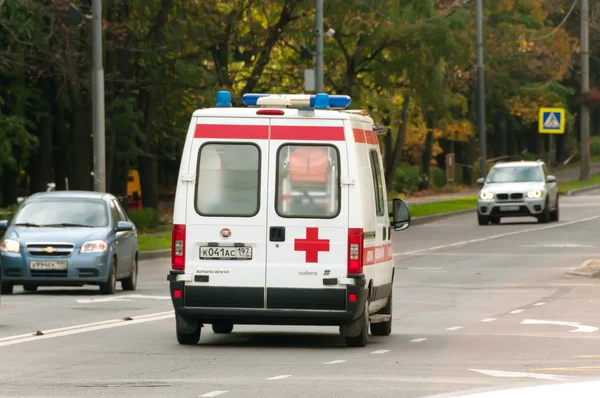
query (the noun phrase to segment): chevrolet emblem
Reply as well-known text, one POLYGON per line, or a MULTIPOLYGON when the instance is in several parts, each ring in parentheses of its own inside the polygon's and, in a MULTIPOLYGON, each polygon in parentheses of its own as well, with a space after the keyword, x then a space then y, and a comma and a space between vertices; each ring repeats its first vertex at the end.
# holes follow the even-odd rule
POLYGON ((45 253, 50 253, 48 254, 55 253, 57 251, 54 247, 49 246, 45 248, 42 251, 45 253))

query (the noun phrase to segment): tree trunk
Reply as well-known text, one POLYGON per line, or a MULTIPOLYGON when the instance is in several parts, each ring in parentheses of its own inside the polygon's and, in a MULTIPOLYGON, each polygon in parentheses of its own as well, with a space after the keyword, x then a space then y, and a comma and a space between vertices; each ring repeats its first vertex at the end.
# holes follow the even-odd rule
POLYGON ((17 203, 17 183, 19 172, 12 169, 4 168, 0 180, 1 202, 0 207, 7 207, 17 203))
POLYGON ((393 150, 391 154, 391 158, 385 171, 385 179, 387 187, 392 187, 396 168, 401 159, 401 153, 404 146, 408 122, 410 103, 411 96, 405 93, 403 104, 401 117, 401 121, 393 150))
POLYGON ((71 147, 72 161, 70 165, 71 177, 70 188, 76 190, 93 190, 93 180, 91 172, 93 171, 93 147, 90 110, 82 101, 78 92, 79 88, 72 87, 71 92, 72 109, 71 120, 71 127, 72 143, 71 147))
POLYGON ((53 122, 51 105, 55 100, 54 86, 51 80, 43 79, 40 83, 40 88, 42 92, 44 116, 40 120, 40 124, 37 129, 37 134, 39 141, 39 145, 35 152, 31 156, 28 167, 30 176, 30 194, 45 191, 50 180, 50 175, 52 168, 53 142, 53 122))
POLYGON ((152 91, 146 91, 143 99, 144 109, 144 129, 143 133, 144 139, 139 141, 139 145, 142 150, 142 154, 138 158, 139 171, 142 194, 142 205, 149 208, 158 209, 158 198, 157 167, 156 156, 152 155, 150 141, 152 129, 153 114, 155 106, 155 98, 152 91))
POLYGON ((431 161, 432 157, 433 143, 433 129, 434 125, 433 118, 424 106, 423 108, 423 117, 425 121, 427 128, 427 132, 424 144, 423 153, 421 159, 421 168, 420 172, 424 178, 424 182, 421 187, 421 189, 429 189, 430 171, 431 161))
MULTIPOLYGON (((54 115, 53 132, 54 130, 53 142, 55 143, 53 153, 56 186, 57 190, 63 190, 67 189, 66 180, 69 176, 70 166, 70 151, 69 138, 66 126, 65 94, 61 87, 62 82, 54 81, 54 89, 56 96, 52 104, 52 110, 54 115)), ((69 189, 71 189, 71 184, 69 183, 69 189)))

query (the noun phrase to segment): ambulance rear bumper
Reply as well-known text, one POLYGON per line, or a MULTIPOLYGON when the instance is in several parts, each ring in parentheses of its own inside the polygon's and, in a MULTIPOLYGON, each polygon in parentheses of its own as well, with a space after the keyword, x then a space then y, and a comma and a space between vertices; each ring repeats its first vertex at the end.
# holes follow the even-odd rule
POLYGON ((186 286, 184 282, 171 280, 170 285, 172 301, 177 317, 184 320, 183 324, 204 324, 223 323, 265 325, 304 325, 339 326, 357 319, 362 315, 368 295, 368 290, 363 276, 356 279, 356 284, 342 287, 317 289, 271 288, 267 288, 265 306, 265 289, 199 286, 186 286), (181 298, 175 298, 173 292, 180 289, 182 293, 181 298))

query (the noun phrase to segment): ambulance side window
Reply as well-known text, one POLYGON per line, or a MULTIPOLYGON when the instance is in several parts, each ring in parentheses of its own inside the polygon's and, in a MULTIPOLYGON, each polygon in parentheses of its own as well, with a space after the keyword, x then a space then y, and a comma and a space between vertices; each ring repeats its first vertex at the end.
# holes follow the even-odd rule
POLYGON ((253 217, 259 212, 260 202, 260 162, 261 156, 259 147, 253 144, 227 143, 206 143, 199 150, 195 203, 196 210, 201 216, 212 217, 222 216, 241 217, 253 217))
POLYGON ((287 144, 280 147, 278 151, 276 199, 275 204, 277 214, 282 217, 297 218, 336 218, 340 211, 340 178, 339 155, 337 148, 330 145, 307 145, 287 144))
POLYGON ((378 154, 376 151, 370 151, 370 155, 371 167, 373 175, 374 190, 375 196, 376 208, 376 212, 377 216, 384 216, 385 206, 385 198, 383 190, 382 177, 378 154))

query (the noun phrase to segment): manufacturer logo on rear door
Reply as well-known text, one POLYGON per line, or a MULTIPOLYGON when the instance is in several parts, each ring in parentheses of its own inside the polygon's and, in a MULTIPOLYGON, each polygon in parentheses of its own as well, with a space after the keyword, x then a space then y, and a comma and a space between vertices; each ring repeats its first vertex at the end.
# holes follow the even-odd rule
POLYGON ((231 230, 227 228, 223 228, 220 233, 220 234, 223 239, 227 239, 231 237, 231 230))

